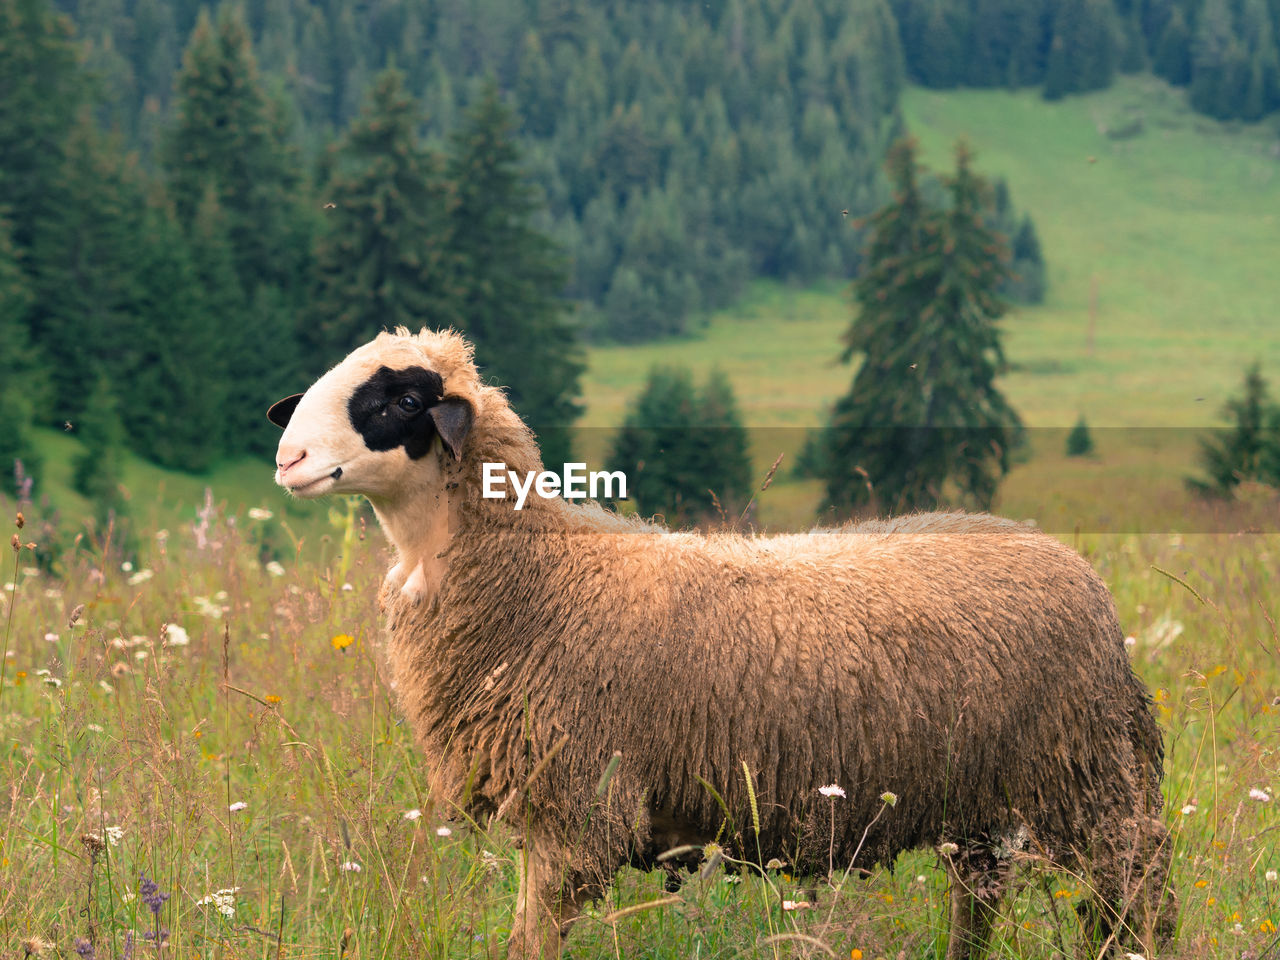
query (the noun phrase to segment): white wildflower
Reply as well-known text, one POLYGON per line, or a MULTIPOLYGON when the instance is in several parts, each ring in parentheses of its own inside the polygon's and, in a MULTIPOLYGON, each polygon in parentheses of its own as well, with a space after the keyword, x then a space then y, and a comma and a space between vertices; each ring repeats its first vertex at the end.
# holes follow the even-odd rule
POLYGON ((1273 883, 1277 881, 1279 875, 1275 869, 1268 869, 1265 874, 1265 879, 1269 882, 1273 883))
POLYGON ((894 793, 889 791, 886 791, 880 795, 881 801, 891 807, 895 807, 899 797, 894 793))
POLYGON ((1126 960, 1147 960, 1142 954, 1134 953, 1124 953, 1126 960))
POLYGON ((38 577, 40 573, 39 567, 24 567, 21 572, 23 576, 29 578, 38 577))
POLYGON ((452 830, 447 826, 439 826, 436 831, 436 835, 443 838, 446 838, 452 835, 452 830))
POLYGON ((255 507, 248 510, 248 517, 253 520, 264 521, 271 519, 273 515, 272 511, 262 508, 255 507))
POLYGON ((46 642, 55 643, 59 641, 60 637, 57 633, 48 632, 45 633, 43 638, 46 642))
POLYGON ((62 590, 55 588, 46 588, 43 595, 48 599, 60 599, 62 596, 62 590))
POLYGON ((43 678, 45 684, 55 688, 60 688, 62 685, 62 680, 54 676, 50 675, 43 678))
POLYGON ((191 599, 198 614, 215 619, 221 618, 223 614, 223 609, 221 605, 206 597, 200 596, 196 596, 191 599))
POLYGON ((951 856, 957 853, 959 849, 956 843, 950 842, 944 842, 938 846, 938 852, 944 856, 951 856))
POLYGON ((915 879, 918 884, 925 884, 927 881, 927 877, 924 875, 917 875, 915 879))
POLYGON ((196 901, 196 905, 212 905, 223 915, 229 918, 234 916, 236 900, 235 896, 240 887, 220 889, 196 901))
POLYGON ((128 573, 133 572, 134 568, 132 562, 126 560, 121 564, 120 568, 123 572, 128 573))
POLYGON ((145 650, 138 650, 134 652, 134 656, 136 660, 141 661, 145 660, 149 656, 149 651, 145 650))
POLYGON ((1261 803, 1271 802, 1272 798, 1269 793, 1262 789, 1252 788, 1249 792, 1249 797, 1252 799, 1261 803))
POLYGON ((1181 808, 1181 814, 1185 816, 1189 816, 1195 813, 1198 808, 1194 803, 1188 803, 1181 808))
POLYGON ((1129 635, 1124 638, 1124 645, 1127 649, 1131 649, 1135 647, 1137 641, 1135 636, 1129 635))
POLYGON ((105 732, 104 728, 100 725, 95 723, 91 723, 86 725, 86 729, 90 731, 90 732, 101 733, 105 732))
POLYGON ((812 904, 807 901, 800 901, 784 900, 782 903, 782 909, 785 911, 791 911, 808 909, 812 909, 812 904))
POLYGON ((121 827, 113 825, 106 828, 105 832, 107 841, 112 846, 118 845, 123 838, 124 832, 121 827))
POLYGON ((735 874, 727 874, 723 877, 723 881, 728 884, 738 884, 743 882, 741 875, 735 874))
POLYGON ((417 821, 422 815, 421 809, 414 808, 407 811, 403 814, 403 819, 410 821, 417 821))
POLYGON ((165 637, 165 642, 167 646, 185 646, 189 644, 190 640, 188 632, 181 625, 169 623, 165 625, 164 629, 165 637))
POLYGON ((147 569, 143 569, 133 574, 128 578, 127 583, 132 586, 141 584, 146 582, 154 577, 154 571, 147 569))
POLYGON ((342 592, 350 592, 354 590, 354 588, 352 584, 348 582, 344 582, 341 587, 342 592))
POLYGON ((844 789, 838 785, 833 783, 819 788, 819 793, 825 797, 831 798, 835 797, 846 798, 846 793, 844 789))
POLYGON ((1244 930, 1243 925, 1238 922, 1234 924, 1232 932, 1237 935, 1243 934, 1244 930))
POLYGON ((247 808, 247 803, 243 801, 235 801, 229 805, 228 810, 233 813, 241 811, 247 808))
POLYGON ((104 693, 109 695, 114 693, 114 688, 105 680, 99 680, 98 684, 100 688, 104 693))
POLYGON ((345 872, 351 872, 358 873, 363 869, 359 863, 352 861, 345 861, 339 865, 339 869, 345 872))
POLYGON ((155 536, 154 534, 156 540, 162 542, 167 541, 170 535, 168 529, 161 529, 156 531, 155 536))
POLYGON ((278 561, 272 560, 265 565, 265 569, 268 574, 274 577, 279 577, 285 575, 285 568, 278 561))

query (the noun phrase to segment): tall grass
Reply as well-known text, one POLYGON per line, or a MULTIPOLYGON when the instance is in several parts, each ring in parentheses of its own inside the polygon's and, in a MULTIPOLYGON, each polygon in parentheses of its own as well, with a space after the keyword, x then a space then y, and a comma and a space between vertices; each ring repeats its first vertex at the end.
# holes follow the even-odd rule
MULTIPOLYGON (((505 827, 471 823, 429 794, 420 757, 379 674, 376 590, 388 558, 379 536, 364 534, 359 512, 336 509, 332 540, 276 566, 263 566, 254 525, 282 522, 215 510, 158 536, 151 530, 130 569, 111 547, 77 552, 56 577, 34 566, 21 529, 5 560, 0 616, 4 653, 0 710, 0 956, 156 956, 181 957, 483 957, 502 950, 516 893, 518 845, 505 827)), ((1078 543, 1115 592, 1136 668, 1153 688, 1169 751, 1165 815, 1176 842, 1172 883, 1183 905, 1172 956, 1260 956, 1277 946, 1277 731, 1280 697, 1276 535, 1082 536, 1078 543)), ((904 855, 893 870, 821 879, 816 906, 785 864, 743 869, 715 854, 675 894, 664 893, 661 873, 624 872, 606 898, 576 923, 569 945, 579 957, 935 957, 946 948, 946 879, 936 851, 904 855)), ((996 928, 996 956, 1056 957, 1076 950, 1075 903, 1087 893, 1087 880, 1027 864, 996 928)), ((739 811, 740 849, 752 849, 750 811, 739 811)))

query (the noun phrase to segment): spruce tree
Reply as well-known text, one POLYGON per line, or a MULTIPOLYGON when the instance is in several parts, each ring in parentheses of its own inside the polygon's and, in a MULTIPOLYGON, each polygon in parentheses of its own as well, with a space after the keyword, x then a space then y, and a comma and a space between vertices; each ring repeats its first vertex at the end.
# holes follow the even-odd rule
POLYGON ((545 463, 559 464, 570 458, 569 429, 581 411, 579 379, 584 365, 563 294, 568 270, 559 249, 532 224, 540 202, 519 168, 511 112, 500 102, 496 86, 490 83, 451 140, 447 174, 455 200, 450 212, 450 250, 454 271, 450 291, 457 301, 461 326, 476 346, 476 358, 486 375, 505 385, 514 407, 539 436, 545 463))
POLYGON ((717 518, 716 500, 727 517, 736 516, 748 501, 751 478, 747 435, 741 423, 732 389, 725 375, 714 370, 700 390, 687 367, 652 366, 642 392, 629 404, 622 428, 615 437, 607 463, 610 470, 621 470, 628 476, 628 495, 642 515, 661 514, 673 527, 717 518))
POLYGON ((1046 99, 1058 99, 1067 94, 1090 91, 1108 87, 1112 81, 1116 67, 1119 30, 1112 0, 1062 0, 1056 17, 1046 67, 1044 93, 1046 99))
POLYGON ((94 517, 102 529, 114 518, 123 518, 126 511, 126 501, 121 490, 126 442, 125 430, 120 417, 114 389, 107 375, 100 370, 87 396, 84 411, 75 427, 75 434, 83 446, 73 463, 72 486, 92 504, 94 517))
POLYGON ((993 383, 1004 364, 997 322, 1004 308, 996 293, 1006 277, 1002 239, 983 225, 982 214, 987 205, 986 185, 972 170, 967 147, 956 145, 956 173, 947 181, 948 207, 929 209, 920 194, 914 143, 902 140, 890 152, 888 164, 894 199, 870 219, 871 240, 865 268, 854 289, 859 311, 846 336, 845 360, 856 354, 863 358, 848 394, 837 402, 827 434, 825 508, 842 515, 875 503, 892 513, 929 508, 955 500, 982 508, 989 507, 1021 432, 1020 420, 993 383))
POLYGON ((420 120, 415 102, 403 88, 403 75, 393 69, 380 75, 359 118, 332 151, 329 162, 333 172, 323 190, 327 220, 316 250, 312 321, 308 326, 308 360, 316 374, 383 329, 461 324, 449 245, 448 191, 443 180, 442 161, 418 145, 417 132, 420 120))
POLYGON ((1175 5, 1158 41, 1152 65, 1154 72, 1172 84, 1182 86, 1190 82, 1192 74, 1191 35, 1181 8, 1175 5))
POLYGON ((228 232, 242 289, 248 298, 260 282, 294 291, 302 279, 307 242, 305 228, 309 221, 299 211, 299 161, 294 151, 284 140, 279 105, 270 100, 261 81, 241 7, 224 4, 215 23, 203 7, 183 58, 183 67, 177 81, 177 116, 164 144, 163 159, 179 221, 188 227, 194 219, 208 184, 213 184, 228 221, 228 232))
POLYGON ((4 368, 0 376, 0 476, 0 492, 10 495, 15 494, 15 462, 21 460, 25 474, 39 480, 41 459, 34 445, 32 430, 36 409, 43 405, 40 387, 45 370, 29 340, 26 318, 33 298, 28 283, 19 263, 17 250, 10 237, 10 223, 0 218, 0 342, 3 346, 4 368))
POLYGON ((1203 496, 1231 498, 1241 482, 1271 478, 1273 465, 1280 459, 1280 409, 1271 401, 1268 383, 1261 373, 1260 364, 1254 363, 1245 373, 1242 394, 1227 401, 1221 414, 1231 426, 1202 439, 1198 458, 1205 478, 1188 478, 1186 482, 1190 490, 1203 496))
POLYGON ((1068 434, 1065 443, 1065 453, 1067 457, 1083 457, 1093 452, 1094 444, 1088 426, 1082 413, 1076 424, 1068 434))
POLYGON ((1031 217, 1026 214, 1013 237, 1010 277, 1004 289, 1005 295, 1022 303, 1033 304, 1043 303, 1047 290, 1047 269, 1036 230, 1031 217))

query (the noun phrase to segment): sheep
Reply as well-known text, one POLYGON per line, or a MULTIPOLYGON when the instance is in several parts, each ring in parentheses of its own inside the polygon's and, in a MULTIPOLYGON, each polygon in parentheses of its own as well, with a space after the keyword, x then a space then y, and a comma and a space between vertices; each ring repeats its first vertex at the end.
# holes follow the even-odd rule
POLYGON ((432 794, 480 820, 500 816, 522 831, 522 864, 508 957, 554 957, 585 902, 600 896, 621 865, 674 869, 716 840, 734 858, 779 859, 808 876, 892 861, 903 850, 936 848, 951 879, 950 960, 982 957, 1015 860, 1030 857, 1085 873, 1097 894, 1080 909, 1096 944, 1153 948, 1172 933, 1175 907, 1165 889, 1171 844, 1160 817, 1163 747, 1147 690, 1130 668, 1112 597, 1080 555, 1030 526, 986 515, 921 514, 794 535, 676 532, 587 503, 532 497, 523 509, 480 495, 483 463, 499 463, 522 474, 542 468, 537 442, 498 388, 482 383, 467 342, 455 333, 396 329, 357 349, 305 392, 276 404, 267 415, 283 429, 275 480, 298 498, 357 492, 367 497, 397 555, 380 591, 388 677, 428 763, 432 794), (845 798, 828 800, 816 791, 828 782, 843 787, 845 798))

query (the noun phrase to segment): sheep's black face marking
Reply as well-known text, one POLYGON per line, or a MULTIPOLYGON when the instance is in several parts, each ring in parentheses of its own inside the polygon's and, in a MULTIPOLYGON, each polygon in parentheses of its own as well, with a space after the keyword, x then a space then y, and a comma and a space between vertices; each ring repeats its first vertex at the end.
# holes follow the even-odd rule
POLYGON ((395 371, 383 365, 354 392, 348 403, 348 419, 370 450, 384 451, 403 446, 410 459, 419 459, 428 453, 435 434, 434 422, 427 412, 443 396, 443 383, 439 374, 416 366, 395 371))

